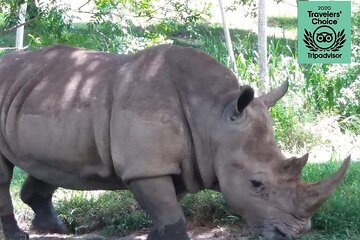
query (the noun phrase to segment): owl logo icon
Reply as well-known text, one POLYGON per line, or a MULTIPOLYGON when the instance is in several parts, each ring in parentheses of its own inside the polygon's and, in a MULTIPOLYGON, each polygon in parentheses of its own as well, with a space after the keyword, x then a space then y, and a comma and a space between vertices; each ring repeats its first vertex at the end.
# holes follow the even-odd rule
POLYGON ((320 33, 316 33, 316 41, 320 43, 329 43, 333 41, 333 33, 326 32, 322 32, 320 33))
POLYGON ((305 44, 306 47, 310 49, 310 51, 339 51, 343 46, 346 41, 345 36, 345 31, 344 29, 338 32, 336 32, 333 28, 329 26, 324 25, 318 27, 312 32, 309 31, 305 29, 304 39, 303 40, 305 44))

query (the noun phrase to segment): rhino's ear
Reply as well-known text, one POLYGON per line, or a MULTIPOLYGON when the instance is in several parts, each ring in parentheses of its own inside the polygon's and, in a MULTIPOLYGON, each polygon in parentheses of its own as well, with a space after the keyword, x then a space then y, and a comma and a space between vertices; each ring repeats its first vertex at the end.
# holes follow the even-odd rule
POLYGON ((307 163, 309 154, 308 153, 303 156, 299 158, 294 157, 282 162, 279 169, 280 174, 284 180, 297 180, 299 177, 303 168, 305 165, 307 163))
POLYGON ((250 103, 253 100, 254 96, 254 89, 247 85, 243 85, 245 86, 241 86, 240 90, 240 94, 238 99, 237 102, 237 108, 239 114, 240 112, 240 115, 243 111, 250 103))
POLYGON ((276 103, 280 98, 284 96, 287 91, 289 86, 289 82, 287 81, 285 81, 278 87, 270 92, 259 97, 260 100, 269 108, 275 105, 276 103))

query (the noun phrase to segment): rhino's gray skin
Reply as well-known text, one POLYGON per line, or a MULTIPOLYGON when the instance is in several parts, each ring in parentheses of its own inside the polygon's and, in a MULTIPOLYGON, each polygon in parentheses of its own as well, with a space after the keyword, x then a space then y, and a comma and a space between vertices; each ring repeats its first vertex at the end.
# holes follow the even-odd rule
MULTIPOLYGON (((127 56, 89 51, 63 46, 50 47, 37 51, 10 54, 0 59, 0 214, 4 232, 9 240, 28 236, 16 226, 9 191, 9 186, 14 165, 28 172, 29 176, 21 191, 21 199, 35 211, 33 226, 36 230, 48 232, 66 232, 66 229, 55 213, 51 201, 52 195, 56 187, 87 190, 94 189, 130 189, 140 204, 150 215, 154 224, 147 239, 156 240, 189 240, 186 231, 184 216, 177 199, 186 192, 194 193, 205 188, 219 189, 235 212, 242 214, 249 222, 259 228, 266 239, 289 239, 307 230, 311 213, 332 191, 321 193, 319 189, 311 188, 305 189, 298 182, 297 177, 308 157, 287 161, 275 144, 268 110, 287 90, 286 84, 261 99, 253 99, 253 90, 247 86, 239 87, 237 79, 232 72, 201 51, 177 46, 164 45, 152 48, 127 56), (300 203, 312 201, 306 208, 300 203), (293 164, 289 167, 283 166, 285 162, 293 164)), ((332 180, 332 184, 339 181, 345 172, 348 160, 332 180)))

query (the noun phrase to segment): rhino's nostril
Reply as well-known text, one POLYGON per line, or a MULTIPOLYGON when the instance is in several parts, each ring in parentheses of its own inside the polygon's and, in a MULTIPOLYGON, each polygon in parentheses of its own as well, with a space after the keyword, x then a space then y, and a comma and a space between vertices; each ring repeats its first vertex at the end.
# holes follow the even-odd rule
POLYGON ((285 239, 283 240, 288 239, 287 234, 286 234, 283 232, 277 227, 276 226, 274 230, 275 232, 276 237, 277 235, 276 240, 280 239, 278 240, 282 239, 281 240, 283 239, 285 239))

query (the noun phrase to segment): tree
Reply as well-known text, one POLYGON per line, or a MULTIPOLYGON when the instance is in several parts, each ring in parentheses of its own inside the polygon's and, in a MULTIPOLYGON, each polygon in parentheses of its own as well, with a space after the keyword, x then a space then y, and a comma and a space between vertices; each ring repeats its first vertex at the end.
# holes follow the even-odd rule
POLYGON ((23 50, 24 32, 24 27, 26 16, 27 7, 27 3, 26 1, 20 5, 19 16, 19 24, 22 25, 18 27, 16 33, 16 49, 19 51, 23 50))
POLYGON ((0 29, 0 36, 6 33, 14 30, 26 25, 32 24, 37 21, 47 17, 54 12, 58 10, 59 5, 55 4, 59 0, 53 0, 46 2, 39 3, 38 0, 0 0, 0 13, 4 13, 5 21, 5 28, 0 29), (20 15, 24 17, 24 19, 20 19, 20 15), (26 5, 26 10, 24 10, 26 5))
POLYGON ((266 0, 259 0, 258 22, 258 47, 259 67, 259 71, 261 86, 260 90, 262 94, 268 92, 269 90, 269 82, 267 66, 267 19, 266 4, 266 0))
POLYGON ((221 13, 222 17, 224 33, 228 52, 229 60, 231 68, 236 75, 238 75, 238 72, 235 58, 233 49, 232 44, 230 33, 226 20, 226 18, 223 5, 222 0, 218 0, 221 13))

